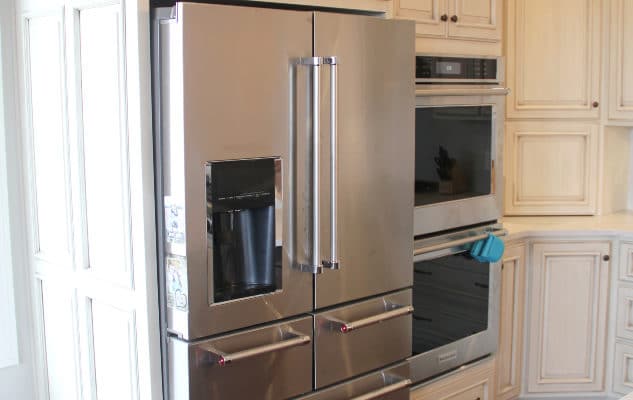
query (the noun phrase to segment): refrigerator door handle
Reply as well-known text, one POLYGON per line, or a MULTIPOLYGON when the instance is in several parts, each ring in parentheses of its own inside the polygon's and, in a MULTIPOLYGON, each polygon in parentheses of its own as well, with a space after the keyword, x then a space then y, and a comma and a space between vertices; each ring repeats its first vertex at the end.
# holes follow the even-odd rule
POLYGON ((339 262, 337 252, 337 178, 338 171, 337 146, 337 101, 338 95, 337 68, 338 62, 337 57, 323 57, 323 63, 330 66, 330 156, 330 246, 331 250, 330 255, 330 259, 322 261, 323 267, 335 270, 339 269, 339 262))
POLYGON ((320 108, 320 68, 323 63, 323 57, 304 57, 299 60, 300 65, 310 66, 312 70, 312 174, 311 190, 312 206, 312 252, 309 265, 300 265, 301 270, 315 274, 321 274, 323 267, 320 258, 321 249, 320 242, 320 199, 319 195, 320 179, 320 108))
POLYGON ((291 332, 287 334, 288 338, 278 342, 238 351, 237 352, 229 353, 223 351, 215 347, 211 344, 200 344, 199 348, 211 355, 212 365, 217 365, 221 367, 232 362, 241 360, 264 354, 282 350, 298 346, 305 345, 311 342, 311 337, 297 332, 291 332))
POLYGON ((341 332, 341 333, 345 334, 355 330, 379 323, 395 318, 413 313, 414 309, 411 305, 405 306, 394 304, 388 305, 389 310, 379 314, 349 322, 332 318, 328 318, 330 323, 330 329, 341 332))
MULTIPOLYGON (((411 379, 397 377, 401 380, 396 381, 396 382, 362 395, 354 397, 349 400, 369 400, 376 399, 393 392, 409 387, 412 383, 411 379)), ((393 377, 390 374, 389 377, 393 377)))

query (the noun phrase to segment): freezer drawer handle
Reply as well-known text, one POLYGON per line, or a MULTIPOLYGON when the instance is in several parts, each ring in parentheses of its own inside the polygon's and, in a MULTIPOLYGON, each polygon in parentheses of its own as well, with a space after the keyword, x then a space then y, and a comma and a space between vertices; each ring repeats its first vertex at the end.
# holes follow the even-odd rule
POLYGON ((350 322, 343 321, 331 318, 328 320, 332 323, 332 327, 336 330, 338 330, 342 333, 348 333, 354 330, 372 325, 388 320, 413 313, 414 309, 412 306, 391 305, 392 309, 388 311, 369 317, 350 322))
POLYGON ((365 394, 360 396, 355 397, 349 400, 367 400, 376 399, 381 397, 385 395, 407 387, 411 385, 412 381, 409 379, 404 379, 397 382, 365 394))
POLYGON ((199 348, 213 355, 214 363, 221 367, 233 362, 264 354, 304 345, 311 342, 311 337, 300 333, 293 332, 288 340, 286 339, 279 342, 256 347, 232 353, 228 353, 216 348, 210 344, 203 344, 199 345, 199 348))

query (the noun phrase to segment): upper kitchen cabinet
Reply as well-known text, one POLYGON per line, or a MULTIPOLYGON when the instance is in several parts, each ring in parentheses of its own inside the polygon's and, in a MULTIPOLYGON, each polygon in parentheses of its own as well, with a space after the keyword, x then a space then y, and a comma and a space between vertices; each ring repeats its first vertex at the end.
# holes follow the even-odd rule
POLYGON ((610 3, 610 50, 609 59, 610 63, 609 72, 609 97, 608 118, 613 121, 616 120, 628 120, 630 124, 633 120, 633 74, 629 71, 633 71, 633 47, 630 40, 633 36, 633 0, 612 0, 610 3), (627 36, 629 39, 627 43, 627 36))
POLYGON ((502 21, 502 0, 394 0, 393 7, 393 13, 395 18, 412 19, 416 21, 416 52, 421 53, 440 53, 471 55, 501 55, 502 21))
MULTIPOLYGON (((601 0, 596 0, 508 0, 507 5, 507 84, 512 90, 507 100, 507 118, 568 118, 597 119, 599 115, 600 98, 601 24, 601 0)), ((632 100, 633 88, 630 77, 628 99, 632 100)), ((633 64, 633 55, 629 54, 629 65, 633 64)), ((631 28, 627 28, 627 32, 631 33, 631 28)))

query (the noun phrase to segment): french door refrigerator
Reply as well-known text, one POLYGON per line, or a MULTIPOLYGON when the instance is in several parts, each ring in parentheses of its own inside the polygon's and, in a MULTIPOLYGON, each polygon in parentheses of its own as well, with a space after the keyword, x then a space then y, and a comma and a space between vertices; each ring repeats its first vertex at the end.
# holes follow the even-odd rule
POLYGON ((414 131, 414 23, 358 15, 178 2, 172 7, 154 9, 153 71, 156 178, 165 390, 168 399, 283 399, 302 395, 334 397, 331 393, 345 393, 344 398, 374 393, 405 396, 408 366, 398 364, 411 354, 411 285, 414 131))

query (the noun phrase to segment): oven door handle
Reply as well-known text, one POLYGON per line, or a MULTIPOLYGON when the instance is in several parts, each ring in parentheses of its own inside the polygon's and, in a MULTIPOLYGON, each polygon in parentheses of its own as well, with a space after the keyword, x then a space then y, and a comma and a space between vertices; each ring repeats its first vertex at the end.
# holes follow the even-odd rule
POLYGON ((333 318, 328 318, 332 330, 336 330, 344 334, 348 333, 352 331, 389 320, 395 318, 413 313, 414 309, 411 305, 405 306, 393 304, 389 306, 390 310, 379 314, 364 318, 349 322, 333 318))
POLYGON ((290 332, 289 338, 283 340, 278 342, 255 347, 231 353, 225 352, 209 344, 203 344, 199 345, 199 348, 212 355, 214 360, 213 364, 217 364, 219 366, 224 366, 232 362, 260 355, 282 350, 293 347, 305 345, 311 342, 311 337, 300 333, 290 332))
POLYGON ((487 238, 491 234, 498 237, 505 236, 509 233, 504 229, 499 229, 482 234, 468 237, 451 241, 419 248, 414 250, 414 257, 424 254, 447 249, 468 244, 476 242, 487 238))
POLYGON ((369 400, 376 399, 388 394, 396 391, 402 389, 409 387, 413 382, 409 379, 397 377, 401 379, 396 382, 362 395, 354 397, 349 400, 369 400))

